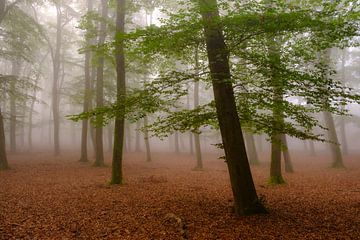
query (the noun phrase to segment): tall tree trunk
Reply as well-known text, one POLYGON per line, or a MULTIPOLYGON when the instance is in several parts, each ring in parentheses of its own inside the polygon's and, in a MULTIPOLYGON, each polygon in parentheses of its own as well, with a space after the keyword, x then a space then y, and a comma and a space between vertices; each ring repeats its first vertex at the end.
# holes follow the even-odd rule
POLYGON ((290 155, 288 148, 287 139, 285 134, 282 134, 281 138, 282 144, 282 148, 284 160, 285 166, 285 171, 288 173, 293 173, 294 171, 290 155))
MULTIPOLYGON (((335 127, 335 125, 333 117, 331 113, 327 111, 324 111, 323 114, 326 126, 328 130, 328 137, 330 142, 329 144, 331 151, 333 160, 332 165, 332 167, 337 168, 343 168, 345 167, 343 161, 342 154, 335 127)), ((322 55, 323 59, 326 63, 330 63, 331 59, 331 49, 327 49, 322 55)), ((330 104, 329 100, 328 100, 325 95, 325 103, 328 108, 330 104)))
POLYGON ((315 146, 314 141, 311 140, 307 141, 309 142, 310 148, 310 156, 316 156, 315 146))
POLYGON ((246 144, 249 161, 251 165, 258 165, 260 164, 256 148, 254 137, 254 135, 248 132, 244 131, 244 136, 246 144))
MULTIPOLYGON (((117 83, 117 104, 123 104, 125 100, 126 94, 125 64, 124 47, 123 40, 121 40, 121 36, 125 33, 125 7, 126 3, 125 0, 117 0, 116 23, 116 32, 115 37, 116 49, 115 55, 116 61, 117 83)), ((122 169, 123 153, 124 137, 125 123, 124 116, 117 116, 115 120, 114 139, 113 159, 112 164, 112 175, 111 184, 123 184, 123 173, 122 169)), ((125 106, 121 108, 124 112, 125 106)))
MULTIPOLYGON (((91 89, 91 78, 90 73, 91 57, 91 53, 88 49, 85 53, 85 64, 84 69, 85 73, 84 90, 83 111, 85 112, 89 111, 90 106, 89 102, 91 101, 90 95, 91 89)), ((88 152, 87 148, 88 132, 89 119, 84 119, 82 122, 81 146, 81 151, 80 162, 88 162, 88 152)), ((88 12, 89 14, 93 9, 93 0, 87 0, 87 4, 88 12)), ((87 41, 87 45, 91 45, 91 40, 88 35, 87 37, 86 35, 87 41)))
POLYGON ((32 137, 33 123, 33 115, 35 103, 36 97, 36 93, 34 90, 34 93, 32 97, 30 110, 29 115, 29 122, 28 137, 29 151, 32 151, 33 147, 32 137))
POLYGON ((151 154, 150 146, 149 135, 147 128, 148 123, 148 119, 146 115, 144 118, 144 128, 145 126, 144 133, 144 138, 146 150, 146 160, 147 162, 151 162, 152 161, 151 154))
POLYGON ((0 170, 5 170, 9 168, 8 161, 7 162, 6 148, 5 133, 3 115, 2 116, 1 106, 0 109, 0 170))
MULTIPOLYGON (((104 56, 101 54, 98 59, 97 73, 96 86, 96 107, 98 108, 103 107, 104 103, 104 82, 103 84, 104 78, 104 56)), ((95 132, 96 148, 96 158, 94 166, 104 166, 104 161, 103 138, 103 126, 96 126, 95 132)), ((102 14, 101 12, 102 20, 100 27, 100 34, 98 44, 99 48, 104 44, 107 32, 107 25, 106 20, 108 16, 108 0, 101 0, 102 14)), ((102 122, 103 118, 100 116, 98 116, 98 122, 102 122)))
MULTIPOLYGON (((14 81, 17 81, 15 78, 11 81, 10 86, 10 152, 16 152, 17 149, 16 142, 17 113, 16 104, 16 82, 14 81)), ((16 58, 17 59, 12 60, 12 68, 11 75, 15 77, 19 75, 20 71, 20 62, 19 64, 20 59, 16 58)))
POLYGON ((216 0, 198 0, 203 21, 207 52, 213 88, 218 119, 228 168, 234 197, 234 206, 235 214, 240 215, 246 215, 260 213, 266 213, 266 210, 258 198, 254 184, 247 156, 239 118, 237 111, 233 89, 230 79, 231 77, 228 52, 221 27, 218 23, 220 18, 216 0))
POLYGON ((127 145, 128 148, 128 152, 131 152, 132 146, 131 130, 131 127, 129 122, 125 122, 125 127, 126 141, 125 141, 127 145))
MULTIPOLYGON (((194 108, 196 108, 198 107, 200 102, 199 95, 199 78, 198 80, 199 72, 199 58, 198 47, 196 47, 195 52, 195 72, 196 78, 194 84, 194 108)), ((196 160, 196 165, 195 170, 202 170, 203 168, 202 154, 201 151, 200 134, 197 132, 195 132, 194 135, 195 150, 196 160)))
POLYGON ((53 134, 54 142, 54 152, 55 156, 60 155, 60 137, 59 133, 60 129, 60 119, 59 98, 60 94, 59 90, 60 62, 61 55, 60 53, 62 45, 62 16, 61 7, 58 3, 56 4, 57 16, 56 41, 55 51, 54 55, 53 64, 53 75, 52 98, 52 108, 53 118, 54 136, 53 134))
POLYGON ((325 111, 323 114, 324 114, 324 118, 326 125, 328 129, 328 136, 330 141, 329 145, 331 150, 333 160, 332 165, 332 167, 337 168, 343 168, 345 167, 343 161, 341 150, 338 139, 337 135, 333 118, 330 112, 325 111))
MULTIPOLYGON (((348 146, 346 134, 346 125, 345 120, 343 115, 340 120, 340 128, 341 142, 342 152, 344 155, 348 155, 348 146)), ((346 70, 345 66, 346 58, 346 49, 343 49, 342 52, 342 61, 341 76, 341 80, 343 85, 345 86, 346 80, 346 70)), ((345 108, 345 106, 342 107, 345 108)))
POLYGON ((136 152, 140 152, 141 151, 140 142, 140 130, 139 130, 141 126, 140 121, 137 121, 136 123, 136 127, 135 132, 136 130, 135 143, 135 150, 136 152))
POLYGON ((174 139, 175 153, 178 154, 180 153, 179 140, 179 135, 178 131, 175 131, 174 135, 174 139))
MULTIPOLYGON (((191 132, 189 132, 189 150, 191 155, 195 154, 194 153, 194 148, 193 137, 193 133, 191 132)), ((189 92, 190 90, 190 86, 188 85, 187 103, 186 103, 188 111, 189 110, 191 109, 190 102, 190 96, 189 92)))
POLYGON ((272 88, 273 100, 272 112, 273 116, 272 130, 270 138, 271 138, 271 158, 270 175, 269 184, 281 184, 285 182, 282 176, 281 162, 282 144, 281 146, 283 123, 284 123, 283 106, 283 97, 284 93, 282 80, 279 76, 278 69, 280 64, 281 64, 279 44, 274 37, 268 37, 268 54, 270 65, 269 70, 270 68, 271 76, 270 83, 272 88))
POLYGON ((108 152, 112 152, 113 150, 113 137, 114 133, 113 135, 115 129, 113 128, 112 124, 108 124, 107 127, 108 132, 107 136, 108 140, 107 139, 108 146, 107 144, 108 150, 108 152))

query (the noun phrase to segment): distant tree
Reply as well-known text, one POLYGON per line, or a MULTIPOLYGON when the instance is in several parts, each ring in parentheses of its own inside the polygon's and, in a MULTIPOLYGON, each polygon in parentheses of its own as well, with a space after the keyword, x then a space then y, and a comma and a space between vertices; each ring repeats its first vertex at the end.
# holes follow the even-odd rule
MULTIPOLYGON (((90 108, 91 96, 90 94, 91 90, 91 54, 90 50, 87 49, 85 53, 85 64, 84 68, 85 74, 84 89, 84 93, 83 108, 84 112, 88 112, 90 108)), ((81 153, 80 162, 88 162, 87 144, 88 132, 88 127, 89 121, 88 119, 84 119, 83 121, 82 119, 82 126, 81 147, 81 153)), ((90 45, 92 43, 92 39, 93 39, 91 35, 90 30, 87 30, 86 37, 86 45, 90 45)), ((89 15, 93 10, 93 0, 87 0, 87 9, 89 15)))
MULTIPOLYGON (((99 54, 97 62, 96 81, 96 107, 99 108, 103 107, 104 101, 104 93, 103 95, 104 89, 104 57, 102 53, 97 53, 99 54)), ((94 166, 104 166, 103 138, 103 127, 99 125, 95 128, 96 151, 95 149, 96 154, 96 158, 94 166)), ((107 33, 107 24, 106 20, 108 19, 108 0, 101 0, 101 16, 102 20, 100 24, 100 33, 98 41, 98 48, 103 47, 107 33)), ((102 118, 100 115, 97 120, 98 122, 102 122, 102 118)))

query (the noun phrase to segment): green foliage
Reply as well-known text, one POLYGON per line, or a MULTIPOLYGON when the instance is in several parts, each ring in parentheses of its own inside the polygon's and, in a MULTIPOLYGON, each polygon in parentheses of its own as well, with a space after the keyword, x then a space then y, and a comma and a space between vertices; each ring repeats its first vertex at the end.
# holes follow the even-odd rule
MULTIPOLYGON (((225 32, 234 89, 238 106, 238 111, 242 125, 255 132, 264 132, 271 136, 275 133, 282 133, 302 139, 324 140, 323 136, 312 133, 315 127, 324 128, 314 117, 317 112, 327 111, 337 114, 346 114, 343 105, 354 102, 360 102, 360 98, 352 88, 345 87, 333 77, 335 73, 330 64, 319 57, 325 50, 334 47, 352 46, 358 44, 354 40, 359 28, 359 10, 349 1, 343 1, 342 5, 337 1, 320 5, 315 1, 304 2, 301 6, 274 1, 261 2, 253 1, 244 1, 238 2, 220 1, 222 15, 216 24, 220 24, 225 32), (282 118, 273 117, 274 111, 281 112, 282 118), (275 99, 276 94, 281 95, 281 99, 275 99)), ((143 117, 148 113, 158 113, 156 121, 148 127, 160 137, 174 131, 197 131, 203 126, 211 126, 217 128, 216 111, 211 100, 192 110, 181 110, 176 106, 181 97, 187 94, 186 86, 195 81, 209 82, 210 77, 207 71, 206 51, 203 35, 203 24, 198 13, 197 6, 191 1, 183 1, 184 5, 180 6, 177 13, 168 13, 168 17, 161 20, 161 26, 150 26, 118 37, 125 41, 127 56, 151 65, 153 70, 157 71, 153 78, 147 82, 143 90, 130 91, 130 95, 122 105, 126 110, 122 114, 117 111, 122 108, 117 105, 70 117, 75 120, 100 114, 105 115, 105 123, 119 113, 133 120, 143 117), (194 53, 195 48, 200 50, 200 68, 197 73, 194 68, 194 53)))

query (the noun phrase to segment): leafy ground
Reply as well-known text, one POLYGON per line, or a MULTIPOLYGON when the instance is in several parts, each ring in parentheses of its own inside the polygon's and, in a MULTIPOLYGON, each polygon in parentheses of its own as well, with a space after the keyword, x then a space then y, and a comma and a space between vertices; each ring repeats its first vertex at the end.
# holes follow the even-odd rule
POLYGON ((265 184, 268 173, 266 164, 252 168, 257 188, 269 209, 271 214, 236 218, 231 211, 232 196, 224 162, 213 155, 206 156, 205 171, 190 171, 194 164, 194 159, 188 155, 155 154, 153 163, 145 163, 143 154, 127 154, 125 166, 126 184, 122 186, 111 186, 107 184, 110 177, 110 167, 96 168, 76 162, 78 155, 68 155, 55 158, 49 154, 39 153, 32 155, 13 155, 8 158, 13 170, 0 173, 0 239, 227 239, 360 239, 360 162, 358 156, 351 156, 344 159, 349 167, 345 170, 333 170, 328 168, 329 162, 328 157, 314 157, 294 156, 296 174, 285 174, 288 184, 271 188, 265 184))

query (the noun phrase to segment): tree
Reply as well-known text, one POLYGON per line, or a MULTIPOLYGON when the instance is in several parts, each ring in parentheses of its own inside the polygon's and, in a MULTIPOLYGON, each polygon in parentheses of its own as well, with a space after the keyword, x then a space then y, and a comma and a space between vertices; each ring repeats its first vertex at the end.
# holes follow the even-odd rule
MULTIPOLYGON (((117 0, 116 15, 115 53, 116 64, 117 80, 117 103, 125 102, 126 92, 125 66, 124 45, 123 40, 123 36, 125 32, 125 8, 126 4, 125 0, 117 0)), ((122 184, 123 182, 122 162, 123 158, 124 137, 125 125, 125 121, 123 114, 115 118, 114 141, 113 150, 112 175, 111 184, 122 184)), ((125 112, 124 110, 121 111, 125 112)))
MULTIPOLYGON (((104 103, 104 98, 103 94, 104 90, 104 57, 101 52, 98 57, 98 62, 96 74, 96 107, 99 108, 103 107, 104 103)), ((96 150, 95 149, 96 154, 96 158, 94 166, 104 166, 103 139, 103 127, 98 125, 95 130, 96 150)), ((108 16, 108 0, 101 0, 101 7, 102 9, 101 14, 102 20, 100 24, 100 33, 98 43, 98 47, 101 48, 105 42, 107 31, 107 25, 106 21, 108 16)), ((98 122, 102 122, 102 118, 100 115, 97 120, 98 122)))
POLYGON ((252 177, 249 164, 246 153, 241 127, 237 111, 232 84, 230 82, 231 76, 230 72, 228 51, 224 39, 221 27, 218 23, 219 18, 219 14, 216 0, 198 0, 200 11, 204 24, 204 31, 209 62, 210 73, 212 81, 218 120, 224 147, 226 160, 228 167, 234 198, 234 207, 236 215, 247 215, 259 213, 266 213, 266 210, 258 198, 252 177))
MULTIPOLYGON (((85 74, 84 92, 84 96, 83 109, 85 113, 89 110, 90 104, 91 98, 90 100, 91 82, 91 71, 90 67, 91 61, 91 52, 88 50, 86 50, 85 55, 85 64, 84 68, 85 74)), ((88 162, 87 150, 87 146, 88 128, 89 120, 87 119, 83 119, 82 122, 81 148, 81 153, 80 162, 88 162)), ((88 12, 90 14, 93 9, 93 1, 91 0, 87 0, 87 4, 88 12)), ((90 45, 92 41, 92 37, 88 36, 87 35, 86 40, 87 45, 90 45)), ((86 33, 89 34, 89 32, 86 33)))

